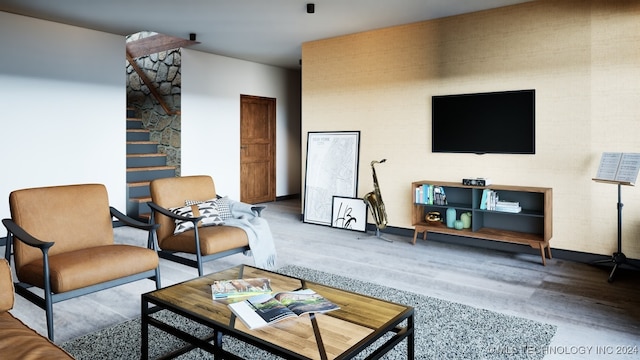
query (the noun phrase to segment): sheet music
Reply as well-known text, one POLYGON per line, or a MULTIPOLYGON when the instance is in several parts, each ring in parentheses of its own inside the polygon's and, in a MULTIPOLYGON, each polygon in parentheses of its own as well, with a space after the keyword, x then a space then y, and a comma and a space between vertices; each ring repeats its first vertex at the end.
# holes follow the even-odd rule
POLYGON ((606 152, 602 154, 596 178, 606 180, 614 180, 616 176, 622 153, 606 152))
POLYGON ((623 153, 615 180, 619 181, 633 183, 635 183, 640 169, 640 153, 623 153))
POLYGON ((640 169, 640 153, 623 153, 605 152, 602 155, 596 178, 598 180, 614 181, 633 184, 635 183, 640 169))

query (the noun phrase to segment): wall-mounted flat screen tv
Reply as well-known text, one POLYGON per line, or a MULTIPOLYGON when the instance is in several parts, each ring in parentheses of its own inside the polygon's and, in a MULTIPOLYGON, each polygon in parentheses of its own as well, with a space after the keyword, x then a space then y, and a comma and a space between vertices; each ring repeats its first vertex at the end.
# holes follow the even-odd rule
POLYGON ((435 96, 432 97, 432 152, 445 153, 469 153, 484 154, 488 153, 509 154, 535 154, 535 89, 523 90, 435 96))

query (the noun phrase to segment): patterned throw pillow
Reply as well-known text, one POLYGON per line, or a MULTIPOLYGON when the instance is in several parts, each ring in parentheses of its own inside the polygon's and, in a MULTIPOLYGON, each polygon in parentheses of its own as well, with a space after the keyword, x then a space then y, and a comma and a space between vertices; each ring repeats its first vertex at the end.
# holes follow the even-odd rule
MULTIPOLYGON (((204 226, 221 225, 225 223, 220 217, 217 207, 213 204, 209 202, 203 202, 198 204, 189 205, 177 208, 170 208, 169 210, 178 215, 186 217, 194 217, 205 216, 198 224, 198 226, 204 226)), ((193 229, 193 222, 189 221, 183 221, 175 219, 175 224, 174 235, 193 229)))
POLYGON ((232 218, 233 216, 231 212, 229 199, 225 196, 226 197, 219 198, 214 200, 214 203, 216 203, 218 211, 219 211, 220 218, 224 220, 232 218))
POLYGON ((230 207, 230 203, 228 197, 226 196, 220 198, 212 199, 204 201, 198 200, 186 200, 185 203, 187 205, 191 205, 202 204, 206 202, 212 203, 218 209, 220 219, 224 220, 228 219, 233 218, 230 207))

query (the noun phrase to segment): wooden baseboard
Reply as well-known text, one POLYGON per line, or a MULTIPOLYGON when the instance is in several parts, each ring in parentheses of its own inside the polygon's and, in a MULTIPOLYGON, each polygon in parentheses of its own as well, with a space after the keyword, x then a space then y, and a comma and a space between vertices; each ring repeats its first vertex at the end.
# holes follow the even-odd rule
POLYGON ((294 194, 290 195, 280 196, 276 197, 276 201, 292 200, 296 199, 300 199, 300 194, 294 194))

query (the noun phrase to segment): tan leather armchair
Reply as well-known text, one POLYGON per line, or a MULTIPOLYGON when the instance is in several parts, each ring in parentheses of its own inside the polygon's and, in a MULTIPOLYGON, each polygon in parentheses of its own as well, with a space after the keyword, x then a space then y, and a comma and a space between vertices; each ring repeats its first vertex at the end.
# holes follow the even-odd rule
POLYGON ((0 258, 0 358, 7 360, 54 359, 72 359, 74 358, 64 351, 13 316, 9 311, 13 308, 14 302, 14 293, 10 266, 6 260, 0 258))
MULTIPOLYGON (((203 263, 226 256, 249 250, 249 241, 245 231, 236 227, 220 225, 216 226, 194 226, 189 230, 175 234, 176 221, 190 222, 194 225, 200 223, 204 217, 200 214, 193 214, 189 216, 181 216, 169 210, 186 206, 186 200, 201 201, 218 198, 213 180, 210 176, 202 175, 155 179, 150 182, 150 192, 152 201, 148 203, 152 210, 151 223, 160 225, 156 230, 160 257, 186 265, 197 268, 199 276, 203 276, 203 263), (183 256, 187 254, 195 255, 195 260, 191 257, 183 256)), ((253 210, 258 217, 264 206, 253 206, 253 210)))
POLYGON ((11 192, 9 199, 11 218, 2 221, 8 231, 5 258, 10 262, 12 251, 18 281, 14 285, 17 293, 45 310, 49 340, 54 340, 53 315, 53 303, 146 278, 154 280, 158 289, 160 288, 159 260, 151 230, 156 226, 137 221, 110 207, 106 187, 100 184, 82 184, 24 189, 11 192), (114 243, 113 217, 130 226, 149 231, 147 247, 119 244, 114 243), (42 296, 28 289, 35 286, 44 290, 42 296))

